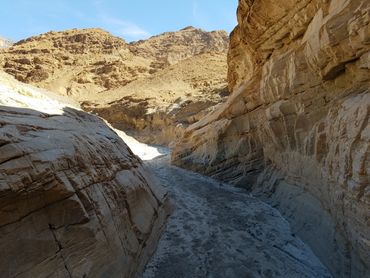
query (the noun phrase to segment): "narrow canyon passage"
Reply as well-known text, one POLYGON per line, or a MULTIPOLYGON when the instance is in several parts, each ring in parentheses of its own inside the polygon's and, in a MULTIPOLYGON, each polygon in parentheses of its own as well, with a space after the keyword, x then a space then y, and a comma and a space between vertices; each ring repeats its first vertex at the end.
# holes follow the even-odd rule
POLYGON ((168 223, 157 250, 142 276, 146 278, 153 277, 169 278, 176 277, 330 277, 329 273, 308 247, 299 238, 292 234, 288 223, 277 210, 251 196, 242 189, 238 189, 203 176, 169 165, 169 154, 146 162, 147 166, 152 169, 159 181, 170 193, 175 206, 175 210, 168 223))
POLYGON ((0 278, 302 278, 370 278, 370 0, 300 0, 278 1, 265 0, 201 1, 61 1, 3 1, 0 15, 6 24, 0 25, 0 255, 0 278))

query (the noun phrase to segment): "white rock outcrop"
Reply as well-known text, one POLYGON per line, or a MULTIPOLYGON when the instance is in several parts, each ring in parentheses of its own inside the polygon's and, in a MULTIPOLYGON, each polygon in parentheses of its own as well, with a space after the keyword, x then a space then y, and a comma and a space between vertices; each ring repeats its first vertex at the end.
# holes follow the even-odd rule
POLYGON ((0 263, 0 277, 132 277, 140 272, 154 249, 169 212, 167 193, 155 181, 138 157, 134 155, 121 138, 101 119, 62 103, 46 92, 21 83, 0 72, 0 252, 2 256, 0 263))

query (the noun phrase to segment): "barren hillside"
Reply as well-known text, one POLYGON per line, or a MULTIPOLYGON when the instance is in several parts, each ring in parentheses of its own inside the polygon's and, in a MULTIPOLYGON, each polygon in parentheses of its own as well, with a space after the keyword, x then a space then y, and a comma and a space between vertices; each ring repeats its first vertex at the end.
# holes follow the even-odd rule
POLYGON ((116 127, 129 128, 142 138, 146 138, 147 142, 168 144, 182 134, 185 127, 200 117, 196 116, 192 119, 182 120, 187 116, 193 116, 199 112, 203 115, 216 104, 222 102, 227 93, 227 73, 226 54, 228 46, 228 34, 223 31, 206 32, 192 27, 188 27, 176 32, 167 32, 144 41, 140 41, 129 44, 101 29, 77 29, 60 32, 51 32, 18 42, 13 46, 0 52, 0 64, 6 72, 12 75, 17 79, 67 96, 82 103, 85 110, 102 112, 116 127), (156 136, 148 136, 148 128, 141 123, 149 121, 149 131, 160 128, 161 132, 156 136), (171 126, 170 130, 164 130, 166 126, 171 126), (110 112, 103 111, 111 106, 110 112), (169 119, 165 124, 162 118, 169 119), (178 109, 186 112, 178 113, 178 109), (176 109, 177 113, 171 113, 176 109))
POLYGON ((226 79, 227 71, 227 65, 224 53, 208 53, 195 56, 179 62, 155 73, 148 77, 139 79, 123 87, 108 91, 104 94, 97 94, 88 101, 81 104, 84 109, 98 114, 109 121, 117 128, 131 132, 144 142, 154 142, 158 144, 168 144, 180 136, 188 125, 197 121, 213 109, 215 105, 225 100, 228 95, 226 79))

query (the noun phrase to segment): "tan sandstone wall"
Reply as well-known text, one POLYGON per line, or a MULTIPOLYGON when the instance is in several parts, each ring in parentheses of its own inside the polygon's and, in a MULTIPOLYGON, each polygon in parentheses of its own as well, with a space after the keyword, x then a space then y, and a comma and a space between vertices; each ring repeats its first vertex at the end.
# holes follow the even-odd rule
POLYGON ((133 277, 142 270, 149 257, 153 252, 169 212, 167 194, 154 180, 150 173, 116 133, 101 119, 70 107, 65 106, 43 92, 32 87, 16 81, 0 72, 0 269, 0 277, 133 277))
POLYGON ((297 233, 310 244, 315 252, 337 277, 368 277, 370 273, 370 129, 369 121, 370 95, 370 2, 366 0, 293 0, 282 1, 262 0, 239 0, 238 25, 231 35, 231 44, 229 52, 229 88, 233 93, 223 107, 189 128, 174 150, 172 159, 174 163, 248 188, 274 204, 288 217, 297 233))

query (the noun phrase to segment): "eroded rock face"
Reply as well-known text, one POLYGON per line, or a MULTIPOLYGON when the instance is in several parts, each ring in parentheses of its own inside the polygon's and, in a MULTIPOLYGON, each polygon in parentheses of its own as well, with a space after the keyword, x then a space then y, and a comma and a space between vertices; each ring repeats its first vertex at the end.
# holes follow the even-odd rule
POLYGON ((228 33, 222 30, 209 32, 189 26, 176 32, 168 32, 149 38, 149 39, 136 42, 130 44, 130 48, 135 55, 147 58, 151 58, 156 57, 157 65, 162 64, 162 67, 175 64, 181 61, 195 56, 201 54, 212 52, 220 53, 227 52, 229 42, 228 33))
POLYGON ((192 57, 155 73, 149 77, 134 81, 124 87, 109 91, 105 95, 87 102, 81 103, 84 110, 95 113, 107 120, 116 128, 129 132, 141 141, 153 144, 169 145, 173 141, 182 136, 187 127, 202 118, 219 104, 225 101, 228 95, 227 82, 227 66, 225 53, 213 53, 209 52, 192 57))
POLYGON ((229 88, 233 93, 223 107, 188 129, 182 140, 175 149, 172 157, 175 164, 201 172, 249 188, 275 204, 291 221, 295 230, 310 244, 315 252, 337 277, 366 277, 370 275, 370 162, 370 129, 369 122, 370 100, 370 36, 370 2, 360 0, 341 1, 297 0, 279 2, 266 0, 260 1, 247 1, 241 0, 238 9, 238 25, 232 34, 229 55, 229 88))
POLYGON ((0 259, 0 277, 132 277, 141 271, 149 256, 154 250, 161 231, 169 212, 166 192, 157 184, 139 159, 131 151, 117 134, 101 119, 58 102, 47 93, 16 81, 0 72, 0 249, 0 253, 5 255, 0 259))
POLYGON ((127 43, 120 38, 113 36, 109 33, 100 29, 85 29, 79 30, 75 29, 61 32, 51 32, 19 41, 12 46, 0 52, 0 63, 4 71, 14 76, 17 80, 35 85, 63 95, 67 95, 76 99, 83 98, 88 93, 95 93, 125 85, 140 76, 147 74, 150 69, 150 62, 133 55, 129 49, 127 43))

